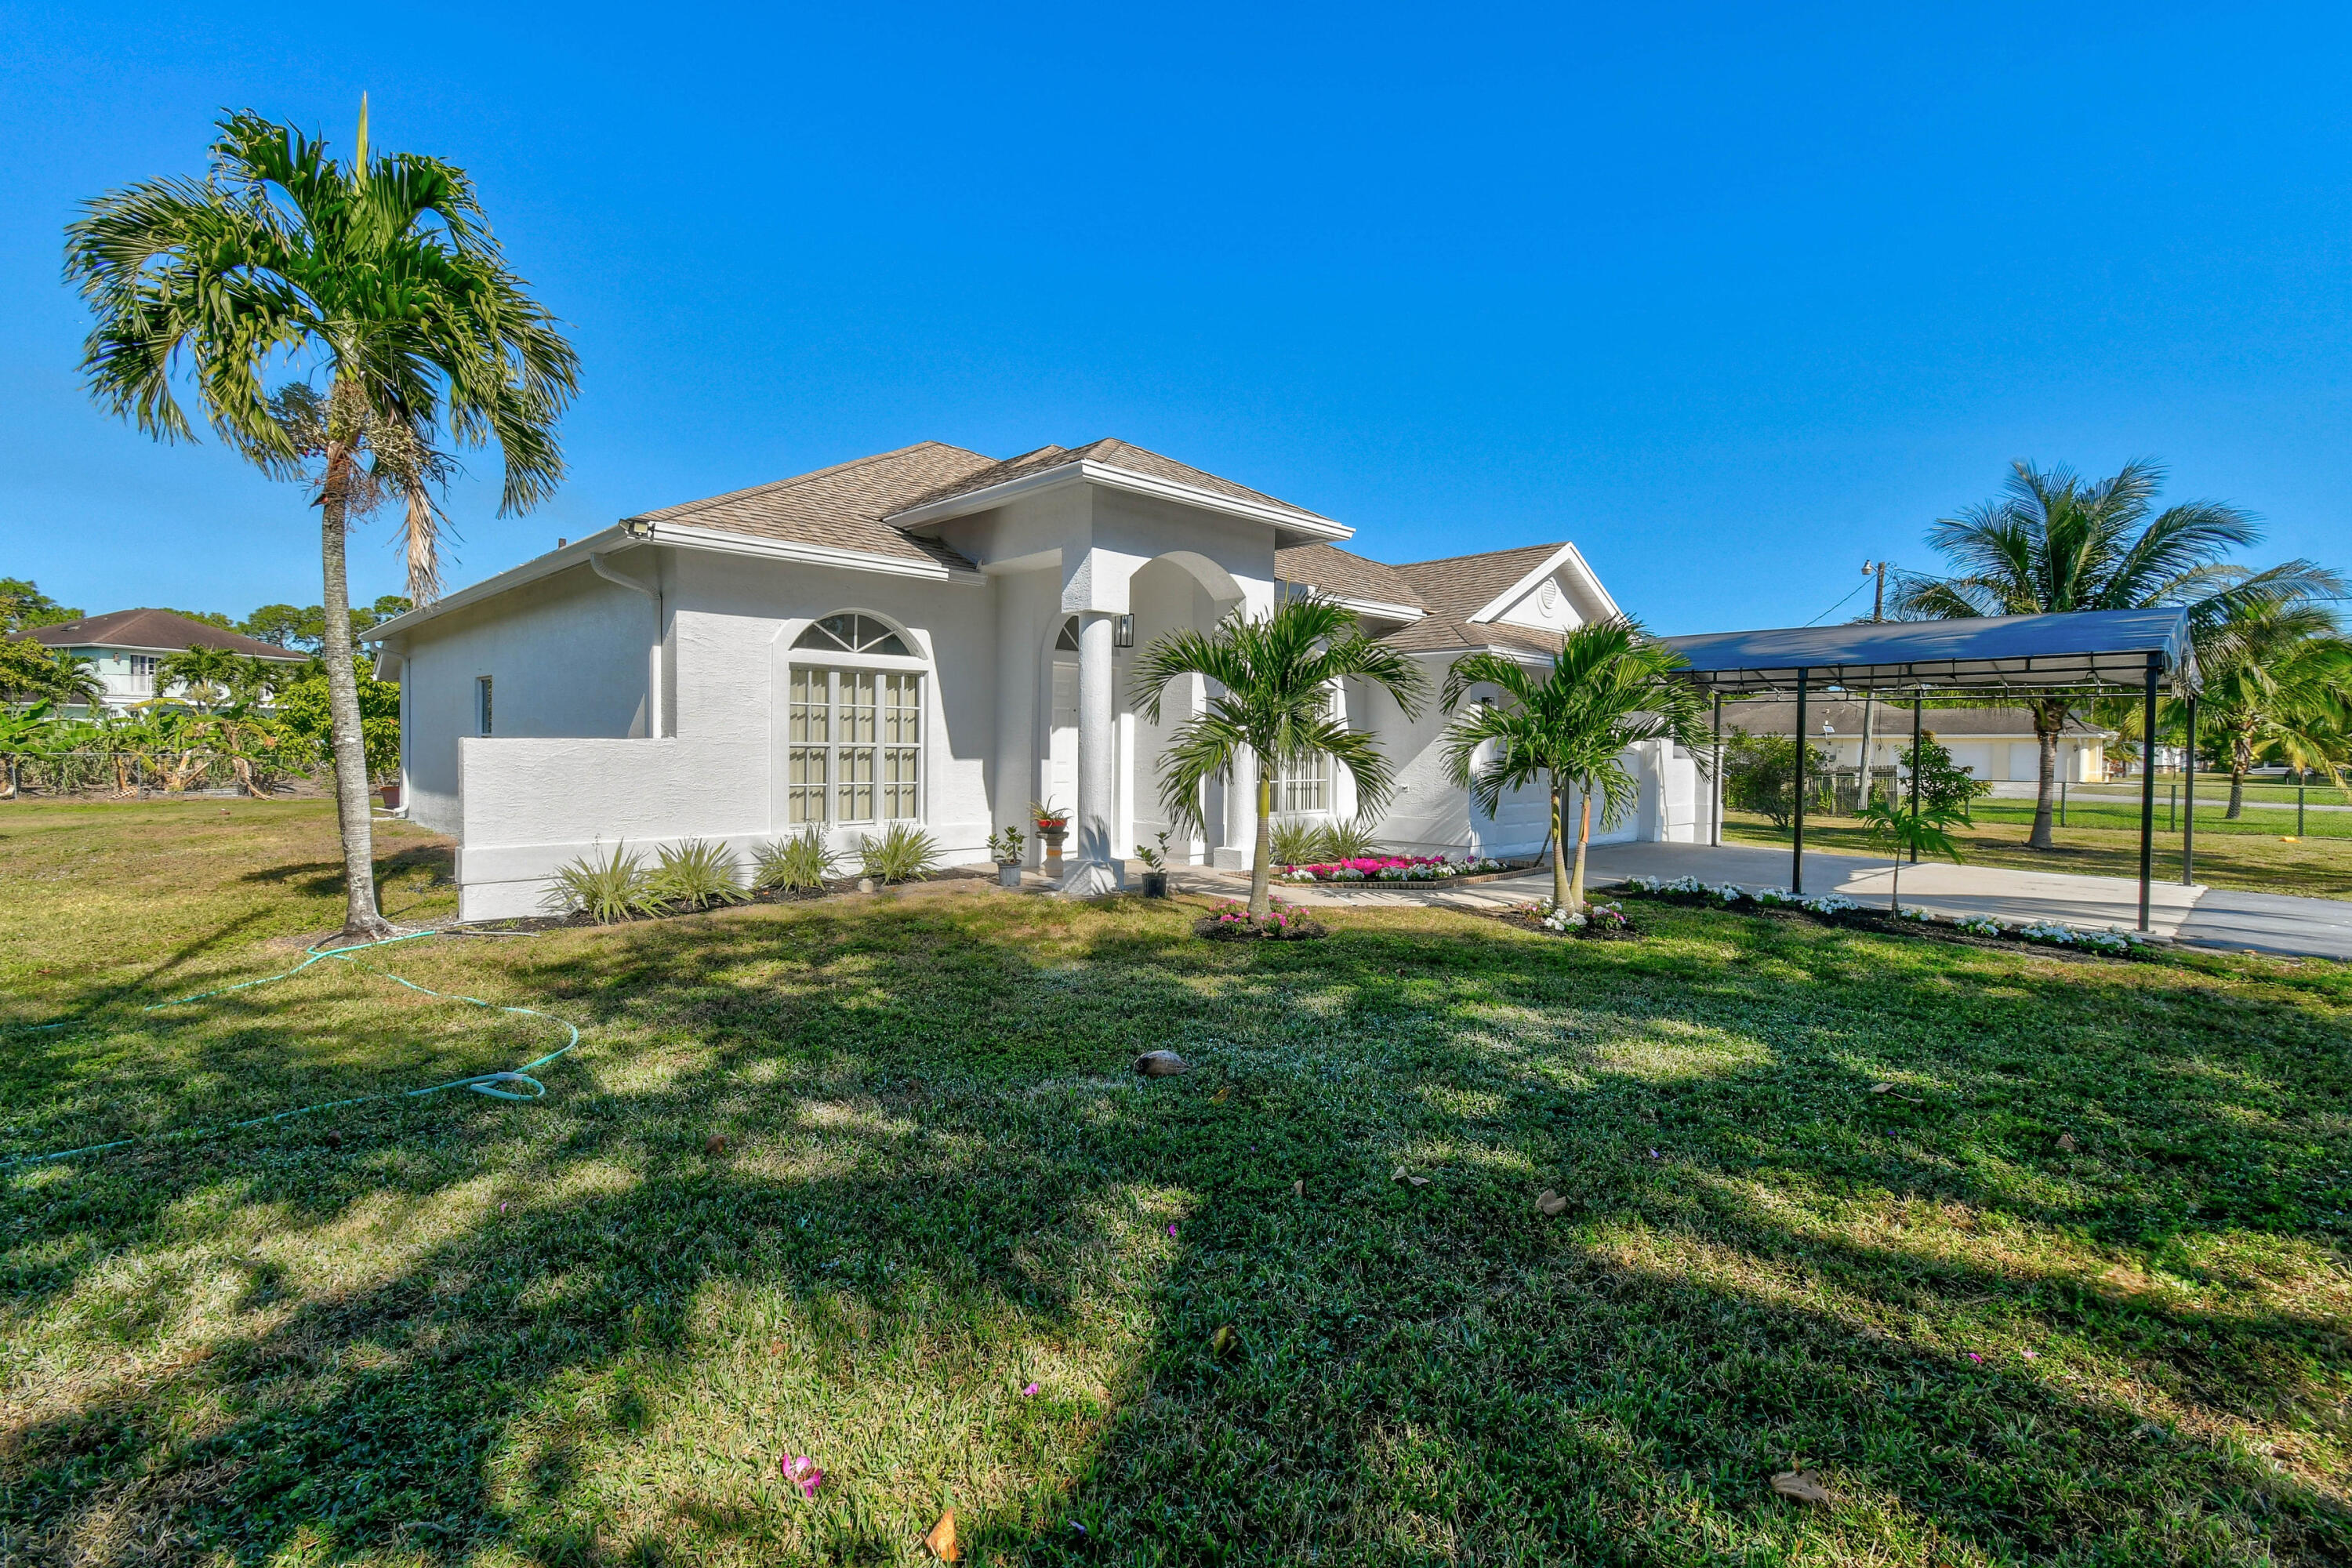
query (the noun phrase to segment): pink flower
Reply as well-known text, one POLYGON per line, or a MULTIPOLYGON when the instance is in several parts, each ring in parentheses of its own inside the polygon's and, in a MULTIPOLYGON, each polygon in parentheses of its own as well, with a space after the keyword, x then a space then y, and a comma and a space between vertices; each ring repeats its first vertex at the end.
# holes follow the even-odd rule
POLYGON ((824 1473, 811 1457, 793 1455, 780 1461, 780 1470, 784 1479, 797 1486, 806 1500, 814 1500, 824 1479, 824 1473))
POLYGON ((1981 1364, 1985 1358, 1979 1353, 1971 1352, 1967 1353, 1969 1359, 1972 1362, 1981 1364))
POLYGON ((1040 1384, 1033 1381, 1021 1391, 1024 1396, 1034 1396, 1040 1393, 1040 1384))
POLYGON ((1167 1234, 1171 1237, 1177 1236, 1178 1232, 1178 1226, 1171 1222, 1167 1227, 1167 1234))
POLYGON ((2031 1360, 2038 1359, 2038 1352, 2031 1349, 2026 1349, 2020 1352, 2023 1358, 2031 1360))

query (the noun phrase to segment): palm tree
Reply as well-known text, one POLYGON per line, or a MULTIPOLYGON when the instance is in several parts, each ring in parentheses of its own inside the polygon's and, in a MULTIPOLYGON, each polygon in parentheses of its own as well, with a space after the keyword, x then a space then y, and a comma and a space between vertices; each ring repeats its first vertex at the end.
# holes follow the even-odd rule
POLYGON ((1639 788, 1622 754, 1637 742, 1667 737, 1704 760, 1708 742, 1703 702, 1695 689, 1671 674, 1686 661, 1644 635, 1634 622, 1619 616, 1572 629, 1549 668, 1535 668, 1492 651, 1466 655, 1453 663, 1441 699, 1447 709, 1456 708, 1473 687, 1484 684, 1502 689, 1504 704, 1477 703, 1457 714, 1444 737, 1446 761, 1452 775, 1489 817, 1496 814, 1504 793, 1543 780, 1550 795, 1551 842, 1565 845, 1566 794, 1572 786, 1581 797, 1571 880, 1565 855, 1554 854, 1554 904, 1581 910, 1594 793, 1602 796, 1604 827, 1620 820, 1633 803, 1639 788))
POLYGON ((2200 629, 2196 648, 2204 682, 2198 710, 2224 746, 2231 783, 2226 818, 2242 816, 2245 777, 2261 754, 2274 752, 2297 768, 2323 771, 2338 783, 2352 754, 2352 640, 2345 637, 2337 615, 2324 602, 2239 602, 2200 629))
POLYGON ((1158 725, 1165 687, 1181 677, 1200 675, 1222 688, 1202 712, 1177 727, 1161 759, 1160 798, 1171 823, 1202 828, 1201 802, 1204 785, 1224 781, 1245 757, 1258 761, 1256 824, 1249 910, 1255 914, 1268 913, 1273 781, 1276 774, 1327 756, 1349 770, 1363 814, 1378 814, 1394 792, 1393 768, 1370 734, 1349 728, 1330 711, 1334 688, 1342 679, 1358 677, 1386 689, 1408 717, 1416 716, 1426 695, 1426 679, 1408 657, 1363 635, 1352 612, 1326 598, 1311 595, 1285 602, 1264 619, 1252 619, 1237 608, 1208 633, 1183 630, 1160 638, 1139 660, 1133 679, 1137 707, 1158 725))
POLYGON ((201 711, 209 715, 215 704, 229 694, 242 671, 240 659, 226 649, 199 644, 159 659, 155 669, 157 694, 167 695, 175 689, 184 691, 188 699, 201 711))
MULTIPOLYGON (((2062 467, 2044 471, 2022 460, 2016 463, 2003 496, 1933 524, 1927 541, 1958 570, 1951 576, 1906 576, 1897 594, 1896 613, 1909 618, 1947 618, 2057 613, 2183 605, 2208 619, 2236 603, 2279 602, 2307 595, 2326 574, 2301 560, 2253 574, 2221 564, 2229 551, 2257 542, 2262 535, 2251 515, 2225 503, 2200 500, 2155 510, 2164 469, 2146 459, 2126 463, 2114 477, 2092 482, 2062 467)), ((2074 699, 2053 695, 2026 700, 2039 744, 2038 798, 2029 846, 2052 849, 2058 736, 2074 699)))
POLYGON ((52 656, 56 672, 50 679, 45 689, 45 694, 59 710, 79 705, 94 712, 102 702, 107 689, 103 679, 89 658, 59 650, 52 656))
POLYGON ((495 442, 503 458, 502 513, 528 509, 552 492, 563 470, 552 426, 576 389, 577 357, 505 262, 465 173, 429 156, 368 153, 364 100, 354 155, 348 166, 328 156, 322 143, 245 111, 221 121, 207 178, 148 181, 97 198, 68 230, 67 268, 97 317, 85 345, 83 374, 96 401, 163 441, 194 434, 176 398, 173 374, 184 352, 209 424, 239 453, 275 476, 311 479, 321 519, 325 655, 347 892, 345 935, 361 940, 392 932, 375 905, 365 755, 355 680, 345 555, 348 517, 378 476, 404 493, 423 467, 415 449, 441 437, 463 447, 495 442), (323 378, 320 447, 310 453, 273 413, 263 373, 294 356, 323 378))

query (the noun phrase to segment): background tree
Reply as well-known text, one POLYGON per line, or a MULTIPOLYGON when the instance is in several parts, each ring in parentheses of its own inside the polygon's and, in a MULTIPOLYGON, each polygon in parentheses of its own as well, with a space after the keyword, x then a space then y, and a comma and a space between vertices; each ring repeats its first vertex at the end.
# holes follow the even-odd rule
POLYGON ((1552 842, 1563 845, 1567 790, 1573 785, 1581 797, 1571 879, 1563 855, 1554 855, 1554 901, 1575 910, 1582 908, 1593 795, 1602 797, 1604 827, 1620 820, 1637 797, 1638 784, 1622 754, 1638 742, 1666 737, 1683 745, 1705 767, 1709 737, 1701 700, 1694 689, 1671 674, 1686 661, 1643 634, 1633 621, 1617 617, 1572 629, 1549 667, 1538 669, 1501 654, 1477 653, 1455 660, 1449 672, 1442 700, 1446 709, 1457 708, 1473 687, 1486 683, 1500 689, 1506 700, 1497 705, 1476 704, 1456 714, 1444 737, 1448 770, 1486 816, 1496 815, 1504 793, 1542 780, 1549 791, 1552 842))
POLYGON ((168 695, 175 690, 184 693, 186 700, 206 714, 229 697, 234 682, 243 670, 239 657, 220 647, 198 645, 164 657, 158 660, 154 675, 158 695, 168 695))
POLYGON ((1158 725, 1166 685, 1182 676, 1200 675, 1223 688, 1208 700, 1206 710, 1177 726, 1161 758, 1160 798, 1170 822, 1200 830, 1202 793, 1207 784, 1224 782, 1244 757, 1255 756, 1258 770, 1250 910, 1264 915, 1270 908, 1272 787, 1276 775, 1328 756, 1347 769, 1355 785, 1360 813, 1376 816, 1394 792, 1393 769, 1370 735, 1349 728, 1330 711, 1334 688, 1342 679, 1361 678, 1386 689, 1409 718, 1418 713, 1426 695, 1425 677, 1406 656, 1363 635, 1352 612, 1324 597, 1309 596, 1285 602, 1265 619, 1251 619, 1237 608, 1210 632, 1184 631, 1164 636, 1142 655, 1132 678, 1137 707, 1158 725))
MULTIPOLYGON (((1779 828, 1788 828, 1795 812, 1798 739, 1787 736, 1753 736, 1736 727, 1726 738, 1723 755, 1724 795, 1727 807, 1762 814, 1779 828)), ((1825 778, 1833 760, 1829 751, 1805 742, 1805 770, 1810 779, 1825 778)))
POLYGON ((307 611, 287 604, 273 604, 258 607, 235 628, 240 633, 291 650, 315 651, 322 636, 324 620, 323 609, 316 606, 307 611))
POLYGON ((16 706, 51 700, 51 686, 57 676, 57 666, 48 648, 29 639, 0 638, 0 700, 16 706))
POLYGON ((2226 817, 2242 816, 2245 777, 2260 759, 2271 754, 2299 769, 2320 771, 2340 784, 2347 763, 2352 761, 2352 640, 2347 640, 2333 607, 2322 602, 2239 602, 2200 629, 2196 646, 2204 683, 2199 708, 2200 739, 2218 750, 2231 781, 2226 817))
POLYGON ((553 426, 576 389, 577 357, 505 262, 464 172, 428 156, 368 153, 365 103, 351 163, 331 159, 321 142, 245 111, 222 120, 205 180, 153 179, 97 198, 68 230, 67 268, 97 318, 85 344, 83 374, 97 402, 162 440, 191 439, 194 431, 178 402, 175 371, 183 355, 212 428, 241 454, 274 476, 309 478, 320 514, 325 656, 347 892, 345 935, 361 940, 392 932, 375 906, 367 765, 350 621, 345 538, 353 500, 368 484, 370 461, 399 467, 417 445, 498 446, 503 467, 501 512, 526 510, 552 492, 562 472, 553 426), (307 450, 272 407, 263 380, 275 367, 299 363, 319 378, 320 444, 307 450))
POLYGON ((236 624, 233 618, 221 612, 171 609, 167 612, 223 631, 236 631, 236 624))
POLYGON ((53 672, 43 695, 59 708, 79 706, 94 711, 101 705, 107 688, 90 658, 56 649, 50 658, 53 672))
POLYGON ((83 617, 81 609, 64 606, 39 590, 36 583, 28 579, 0 578, 0 637, 44 626, 63 624, 83 617))
MULTIPOLYGON (((2222 565, 2229 552, 2258 542, 2262 534, 2250 514, 2222 502, 2200 500, 2155 510, 2164 470, 2152 460, 2135 460, 2108 479, 2090 482, 2063 467, 2044 471, 2019 460, 2002 496, 1932 525, 1927 541, 1958 569, 1951 576, 1906 576, 1897 592, 1896 613, 1915 618, 1948 618, 2189 605, 2207 616, 2221 614, 2231 603, 2289 599, 2307 595, 2326 574, 2300 560, 2254 574, 2222 565)), ((2037 807, 2028 843, 2035 848, 2053 848, 2057 742, 2074 699, 2049 697, 2026 700, 2039 744, 2037 807)))

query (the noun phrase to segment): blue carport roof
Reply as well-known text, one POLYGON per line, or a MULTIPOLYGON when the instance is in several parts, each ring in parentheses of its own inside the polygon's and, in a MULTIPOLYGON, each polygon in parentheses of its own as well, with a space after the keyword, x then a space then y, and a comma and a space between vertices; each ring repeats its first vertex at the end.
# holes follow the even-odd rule
POLYGON ((1726 696, 1795 690, 1801 673, 1813 690, 1832 685, 1857 690, 1904 690, 1941 688, 2037 690, 2144 686, 2153 655, 2159 673, 2186 694, 2200 686, 2186 608, 2164 607, 1943 620, 1884 622, 1695 635, 1661 639, 1689 662, 1681 676, 1726 696))

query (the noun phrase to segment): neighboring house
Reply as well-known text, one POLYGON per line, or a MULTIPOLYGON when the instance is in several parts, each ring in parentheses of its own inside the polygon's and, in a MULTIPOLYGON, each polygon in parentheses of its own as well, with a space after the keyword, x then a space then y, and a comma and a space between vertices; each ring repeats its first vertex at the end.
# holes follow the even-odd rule
MULTIPOLYGON (((1929 708, 1922 714, 1922 726, 1974 777, 1990 782, 2039 782, 2039 745, 2031 713, 2024 709, 1990 707, 1929 708)), ((1836 766, 1853 768, 1859 761, 1864 720, 1862 701, 1809 696, 1805 722, 1815 745, 1831 752, 1836 766)), ((2069 714, 2059 734, 2055 777, 2077 783, 2100 782, 2107 777, 2104 752, 2118 734, 2069 714)), ((1790 700, 1764 700, 1726 703, 1722 718, 1727 735, 1735 729, 1758 736, 1789 736, 1795 731, 1796 704, 1790 700)), ((1909 745, 1912 720, 1908 705, 1883 700, 1872 704, 1873 766, 1894 767, 1909 745)))
MULTIPOLYGON (((919 823, 951 864, 982 861, 992 830, 1028 824, 1034 799, 1076 808, 1066 888, 1086 893, 1119 886, 1131 847, 1166 827, 1155 780, 1165 737, 1205 700, 1197 680, 1169 691, 1158 725, 1138 710, 1129 676, 1138 652, 1171 630, 1210 628, 1232 608, 1264 614, 1282 593, 1315 588, 1345 601, 1440 683, 1454 656, 1476 647, 1546 658, 1563 630, 1616 608, 1572 546, 1549 545, 1391 567, 1337 548, 1353 531, 1332 520, 1123 442, 1048 447, 1004 461, 931 441, 753 489, 638 515, 379 626, 381 675, 402 682, 404 799, 414 820, 457 837, 462 919, 535 913, 551 871, 600 846, 648 851, 694 837, 724 841, 738 853, 815 824, 845 852, 890 821, 919 823)), ((1385 695, 1349 683, 1335 696, 1349 721, 1378 732, 1404 785, 1378 830, 1399 847, 1528 853, 1545 837, 1541 790, 1526 793, 1488 822, 1444 775, 1434 709, 1408 724, 1385 695)), ((1612 837, 1703 837, 1705 800, 1690 760, 1654 744, 1637 749, 1643 804, 1612 837)), ((1202 803, 1206 834, 1172 845, 1179 862, 1245 865, 1255 834, 1255 779, 1245 773, 1202 803)), ((1275 782, 1278 810, 1311 819, 1355 815, 1349 780, 1320 770, 1275 782)))
POLYGON ((168 610, 143 608, 119 611, 29 629, 19 635, 58 652, 89 658, 106 688, 100 705, 108 710, 120 711, 160 696, 155 672, 162 658, 200 645, 295 666, 306 664, 310 656, 234 632, 226 631, 168 610))

